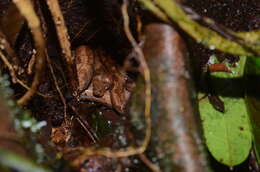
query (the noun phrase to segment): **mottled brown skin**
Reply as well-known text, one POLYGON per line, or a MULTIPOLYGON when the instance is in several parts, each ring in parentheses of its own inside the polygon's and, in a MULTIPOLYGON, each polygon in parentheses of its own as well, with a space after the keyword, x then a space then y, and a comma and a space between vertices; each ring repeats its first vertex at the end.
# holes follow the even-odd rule
POLYGON ((89 85, 92 79, 94 70, 94 54, 92 50, 86 46, 80 46, 80 47, 76 49, 76 57, 75 62, 76 60, 76 66, 78 82, 78 91, 80 92, 86 89, 89 85))
POLYGON ((134 84, 122 70, 115 64, 113 60, 102 51, 100 50, 93 50, 86 46, 80 46, 76 51, 76 66, 79 86, 78 91, 78 99, 81 100, 93 101, 98 102, 115 110, 120 113, 124 113, 125 111, 126 105, 130 97, 132 88, 134 87, 134 84))

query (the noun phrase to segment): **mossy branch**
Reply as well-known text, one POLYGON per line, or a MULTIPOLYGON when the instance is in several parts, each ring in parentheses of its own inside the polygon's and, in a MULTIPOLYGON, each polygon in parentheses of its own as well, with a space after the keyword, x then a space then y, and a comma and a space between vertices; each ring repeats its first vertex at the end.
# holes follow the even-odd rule
POLYGON ((259 46, 260 38, 260 31, 242 32, 233 32, 234 36, 236 36, 240 38, 248 44, 246 49, 241 45, 237 43, 222 37, 217 33, 201 25, 194 21, 186 15, 182 8, 178 6, 176 2, 172 0, 154 0, 156 1, 148 0, 139 0, 145 7, 157 15, 161 19, 166 22, 165 17, 159 13, 165 13, 169 18, 175 22, 185 31, 191 36, 199 42, 207 46, 213 46, 217 49, 224 52, 236 55, 243 55, 250 56, 255 54, 253 52, 260 53, 260 44, 259 46))

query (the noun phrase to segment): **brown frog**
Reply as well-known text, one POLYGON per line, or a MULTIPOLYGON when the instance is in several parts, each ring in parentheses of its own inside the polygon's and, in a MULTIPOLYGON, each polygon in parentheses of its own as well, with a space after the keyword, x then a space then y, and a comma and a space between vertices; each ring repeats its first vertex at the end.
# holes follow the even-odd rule
POLYGON ((78 78, 78 82, 77 99, 82 100, 93 101, 101 103, 115 110, 120 113, 125 113, 126 105, 130 97, 132 91, 134 87, 134 83, 126 74, 123 70, 116 65, 114 61, 101 50, 93 50, 87 46, 81 46, 76 49, 76 69, 78 78))

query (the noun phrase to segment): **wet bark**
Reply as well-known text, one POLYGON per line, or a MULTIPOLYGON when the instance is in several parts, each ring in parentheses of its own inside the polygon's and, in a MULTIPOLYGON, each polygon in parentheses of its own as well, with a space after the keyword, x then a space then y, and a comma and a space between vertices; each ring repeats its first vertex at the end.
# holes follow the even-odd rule
POLYGON ((196 96, 193 86, 192 77, 189 69, 188 54, 184 43, 180 36, 171 26, 164 24, 150 24, 145 29, 145 41, 143 51, 151 71, 152 87, 152 109, 153 131, 153 137, 152 144, 156 144, 156 151, 157 155, 161 154, 165 155, 161 164, 163 171, 173 171, 198 172, 209 171, 202 141, 202 137, 199 127, 199 115, 197 110, 197 106, 195 102, 196 96))

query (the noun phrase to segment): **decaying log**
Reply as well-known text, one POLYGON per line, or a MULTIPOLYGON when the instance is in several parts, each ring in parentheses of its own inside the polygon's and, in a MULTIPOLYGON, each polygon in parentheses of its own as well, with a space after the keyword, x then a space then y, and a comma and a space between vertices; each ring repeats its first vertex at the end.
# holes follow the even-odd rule
POLYGON ((152 109, 153 131, 153 137, 152 142, 156 143, 155 148, 157 155, 165 155, 165 157, 161 160, 165 162, 161 166, 165 165, 168 167, 161 167, 163 171, 173 171, 198 172, 209 171, 203 145, 202 138, 199 126, 199 116, 195 101, 196 97, 189 68, 188 55, 185 45, 179 34, 170 26, 165 24, 149 24, 145 29, 145 41, 143 51, 149 66, 151 72, 152 90, 152 109), (166 161, 168 164, 164 164, 166 161))

